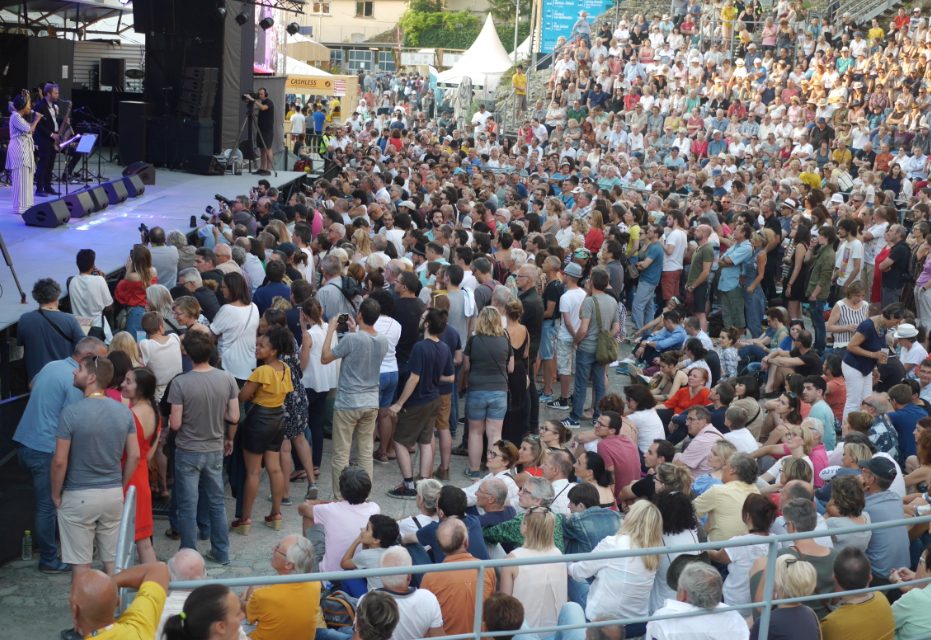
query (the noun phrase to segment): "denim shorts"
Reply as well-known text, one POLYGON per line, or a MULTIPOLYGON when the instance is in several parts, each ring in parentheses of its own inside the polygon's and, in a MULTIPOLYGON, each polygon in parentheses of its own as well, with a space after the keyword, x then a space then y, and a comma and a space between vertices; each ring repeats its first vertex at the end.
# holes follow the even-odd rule
POLYGON ((539 350, 539 356, 541 360, 550 360, 554 358, 556 354, 556 340, 558 329, 558 325, 555 319, 543 320, 540 345, 539 350))
POLYGON ((395 394, 398 383, 398 371, 382 372, 379 378, 379 408, 387 408, 394 402, 395 394))
POLYGON ((507 412, 507 390, 487 390, 483 391, 469 390, 467 395, 466 404, 466 410, 469 421, 503 420, 507 412))

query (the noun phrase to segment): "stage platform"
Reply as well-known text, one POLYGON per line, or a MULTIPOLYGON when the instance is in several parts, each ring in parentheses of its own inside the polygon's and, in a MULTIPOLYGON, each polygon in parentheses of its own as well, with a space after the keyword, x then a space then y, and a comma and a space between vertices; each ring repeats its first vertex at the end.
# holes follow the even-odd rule
MULTIPOLYGON (((30 294, 34 281, 44 277, 53 277, 64 288, 67 277, 76 274, 75 258, 78 250, 89 247, 97 252, 97 267, 108 274, 124 266, 131 246, 140 241, 139 225, 160 226, 168 232, 177 229, 186 233, 191 231, 190 216, 195 215, 199 226, 204 223, 200 218, 207 205, 218 205, 212 196, 218 193, 230 198, 240 194, 247 194, 263 176, 245 174, 241 175, 203 176, 157 169, 156 185, 147 186, 144 195, 110 207, 103 211, 52 229, 27 227, 20 216, 12 212, 11 187, 0 187, 0 233, 5 241, 21 284, 27 295, 27 304, 22 304, 9 268, 0 257, 0 331, 17 322, 22 314, 37 307, 30 294)), ((278 175, 264 176, 275 187, 282 187, 305 175, 301 172, 279 171, 278 175)), ((121 176, 122 166, 105 164, 102 173, 112 179, 121 176)))

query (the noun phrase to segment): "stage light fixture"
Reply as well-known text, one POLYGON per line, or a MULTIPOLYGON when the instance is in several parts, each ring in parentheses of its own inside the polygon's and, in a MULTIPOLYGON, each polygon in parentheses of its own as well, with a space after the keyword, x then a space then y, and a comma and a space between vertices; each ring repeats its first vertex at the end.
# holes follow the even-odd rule
POLYGON ((298 34, 300 30, 300 26, 297 22, 293 22, 288 24, 286 28, 287 33, 292 36, 298 34))
POLYGON ((270 16, 264 18, 259 22, 259 26, 264 30, 268 30, 270 28, 274 25, 274 19, 270 16))
POLYGON ((216 6, 216 10, 218 15, 221 19, 225 18, 227 14, 227 9, 225 0, 217 0, 216 6))
POLYGON ((123 6, 130 4, 132 0, 119 0, 120 2, 120 4, 125 5, 123 6))
POLYGON ((241 12, 235 16, 235 19, 237 23, 241 26, 245 25, 247 23, 248 19, 244 12, 241 12))

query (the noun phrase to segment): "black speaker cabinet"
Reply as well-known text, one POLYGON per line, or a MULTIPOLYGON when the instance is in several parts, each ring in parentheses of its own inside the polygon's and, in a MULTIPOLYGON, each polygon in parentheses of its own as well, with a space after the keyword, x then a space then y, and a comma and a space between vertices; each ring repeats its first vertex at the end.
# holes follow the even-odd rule
POLYGON ((187 170, 191 173, 203 175, 223 175, 224 171, 213 155, 198 155, 191 158, 187 165, 187 170))
POLYGON ((53 228, 67 223, 70 218, 69 210, 64 200, 58 199, 35 205, 22 214, 23 220, 27 226, 36 226, 40 227, 53 228))
POLYGON ((143 195, 145 191, 145 186, 140 176, 138 175, 132 175, 123 177, 122 181, 127 191, 129 197, 137 197, 143 195))
POLYGON ((109 181, 102 184, 107 196, 109 204, 113 205, 124 202, 129 196, 126 186, 122 179, 113 181, 109 181))
POLYGON ((109 206, 109 199, 105 190, 102 185, 98 185, 87 188, 86 191, 90 194, 95 206, 95 211, 101 211, 105 209, 109 206))
POLYGON ((100 85, 110 87, 112 91, 122 92, 124 88, 125 60, 118 58, 101 58, 100 61, 99 81, 100 85))
POLYGON ((71 218, 82 218, 98 210, 95 202, 89 191, 84 190, 71 193, 62 197, 68 209, 71 218))
POLYGON ((122 163, 126 165, 145 160, 146 156, 146 132, 148 103, 136 101, 121 101, 119 105, 118 131, 119 135, 119 156, 122 163))
POLYGON ((156 173, 154 165, 142 161, 132 163, 123 170, 123 176, 138 175, 144 185, 155 185, 156 173))

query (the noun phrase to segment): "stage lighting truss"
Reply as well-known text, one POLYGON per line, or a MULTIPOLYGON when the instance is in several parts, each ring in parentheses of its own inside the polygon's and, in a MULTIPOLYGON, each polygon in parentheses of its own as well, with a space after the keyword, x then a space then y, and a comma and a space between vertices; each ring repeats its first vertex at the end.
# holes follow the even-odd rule
POLYGON ((245 0, 244 4, 251 4, 259 7, 263 7, 275 9, 300 15, 304 15, 305 0, 245 0))

